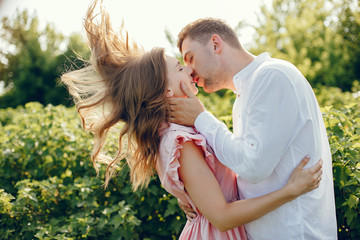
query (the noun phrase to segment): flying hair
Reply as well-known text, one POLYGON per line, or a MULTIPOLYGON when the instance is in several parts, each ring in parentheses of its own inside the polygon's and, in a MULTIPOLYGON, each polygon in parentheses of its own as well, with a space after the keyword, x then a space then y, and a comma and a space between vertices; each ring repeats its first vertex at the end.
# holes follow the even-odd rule
POLYGON ((65 84, 74 101, 84 129, 94 134, 94 144, 91 158, 95 169, 99 174, 98 162, 107 164, 104 186, 108 186, 110 179, 114 176, 118 162, 125 158, 130 169, 130 178, 134 189, 147 186, 153 174, 158 156, 160 139, 158 129, 168 118, 167 112, 168 106, 165 100, 166 80, 166 68, 163 48, 155 48, 150 51, 146 52, 134 42, 130 43, 128 34, 122 24, 119 35, 115 33, 110 22, 110 18, 101 3, 99 14, 94 14, 98 1, 94 1, 89 7, 84 22, 84 27, 87 35, 88 45, 91 51, 91 56, 85 68, 64 73, 61 78, 61 82, 65 84), (118 142, 118 151, 115 157, 111 157, 107 153, 103 153, 103 148, 110 130, 117 130, 119 135, 118 142), (120 125, 120 131, 116 127, 120 125))

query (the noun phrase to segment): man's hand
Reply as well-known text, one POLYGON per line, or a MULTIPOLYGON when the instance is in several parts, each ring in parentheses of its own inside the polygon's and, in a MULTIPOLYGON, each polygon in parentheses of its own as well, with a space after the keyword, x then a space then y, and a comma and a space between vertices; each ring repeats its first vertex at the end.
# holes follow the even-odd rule
POLYGON ((191 205, 183 202, 179 199, 178 198, 178 202, 180 207, 184 212, 186 215, 186 217, 191 223, 193 219, 197 217, 197 216, 196 212, 192 209, 191 205))
POLYGON ((174 98, 172 97, 167 99, 170 106, 170 122, 171 122, 187 126, 194 126, 195 121, 198 116, 201 112, 205 111, 205 109, 203 105, 200 101, 190 90, 182 81, 181 84, 181 88, 184 93, 188 98, 174 98))

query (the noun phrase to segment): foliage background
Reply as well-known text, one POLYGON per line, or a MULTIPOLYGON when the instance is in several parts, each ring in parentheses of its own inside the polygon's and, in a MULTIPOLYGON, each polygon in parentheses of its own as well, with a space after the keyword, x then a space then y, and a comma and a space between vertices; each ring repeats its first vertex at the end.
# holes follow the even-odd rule
MULTIPOLYGON (((75 34, 68 37, 56 32, 51 24, 40 30, 37 16, 20 11, 15 19, 2 18, 0 36, 11 51, 0 49, 0 80, 6 85, 6 92, 0 95, 0 159, 0 239, 162 239, 177 238, 185 222, 185 217, 178 207, 177 201, 161 188, 159 180, 155 177, 145 191, 132 192, 129 182, 127 166, 122 163, 117 176, 105 191, 102 186, 103 172, 97 177, 89 159, 93 138, 81 129, 80 122, 64 88, 56 82, 63 71, 82 66, 83 62, 76 57, 81 56, 86 59, 90 54, 80 35, 75 34)), ((360 88, 359 84, 360 74, 360 1, 330 0, 273 0, 272 7, 262 7, 253 43, 249 50, 255 54, 266 51, 274 57, 285 59, 295 64, 307 78, 313 87, 322 110, 332 152, 339 239, 360 239, 360 210, 359 206, 360 188, 360 88)), ((199 97, 210 111, 232 129, 231 108, 235 95, 230 91, 223 90, 211 95, 200 92, 199 97)), ((111 135, 107 151, 116 152, 115 135, 111 135)), ((240 22, 237 30, 240 35, 245 23, 240 22)))

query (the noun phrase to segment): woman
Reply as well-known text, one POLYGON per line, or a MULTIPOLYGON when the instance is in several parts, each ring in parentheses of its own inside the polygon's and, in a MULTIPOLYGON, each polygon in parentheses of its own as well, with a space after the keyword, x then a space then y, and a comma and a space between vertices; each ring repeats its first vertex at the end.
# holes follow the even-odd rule
POLYGON ((147 186, 155 169, 165 189, 180 200, 191 205, 198 215, 192 222, 188 221, 179 239, 246 239, 246 234, 242 225, 260 217, 291 200, 318 187, 321 176, 321 161, 315 166, 307 170, 303 169, 309 159, 305 158, 293 172, 286 186, 275 192, 253 199, 239 200, 236 183, 236 177, 233 172, 221 164, 206 143, 206 139, 192 128, 168 123, 169 109, 166 99, 170 97, 185 97, 180 88, 180 82, 185 82, 196 95, 197 90, 189 68, 183 66, 174 58, 164 55, 164 50, 158 47, 146 53, 134 44, 130 45, 128 39, 117 35, 113 32, 107 13, 101 9, 99 25, 94 23, 95 1, 88 10, 85 21, 85 27, 91 51, 90 64, 85 68, 64 74, 61 79, 73 97, 84 128, 94 133, 95 142, 92 157, 94 167, 98 172, 97 162, 108 163, 105 179, 106 187, 114 173, 116 164, 126 156, 130 171, 130 176, 134 189, 147 186), (119 140, 119 152, 113 159, 101 153, 108 132, 117 124, 122 122, 119 140), (126 139, 126 152, 122 151, 126 139))

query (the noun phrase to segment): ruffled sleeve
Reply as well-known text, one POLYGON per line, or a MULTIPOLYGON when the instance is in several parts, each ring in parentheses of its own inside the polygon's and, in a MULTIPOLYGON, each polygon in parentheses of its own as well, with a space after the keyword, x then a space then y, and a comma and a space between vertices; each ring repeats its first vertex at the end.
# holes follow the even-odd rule
POLYGON ((205 137, 198 133, 192 128, 182 126, 178 125, 172 124, 162 137, 160 144, 160 158, 157 165, 157 169, 159 177, 164 188, 170 193, 184 202, 192 202, 185 190, 184 185, 179 176, 179 172, 180 162, 179 164, 180 151, 183 147, 184 142, 193 141, 196 145, 201 147, 204 153, 205 159, 209 167, 214 174, 216 170, 215 167, 215 162, 214 156, 212 150, 206 143, 205 137))

